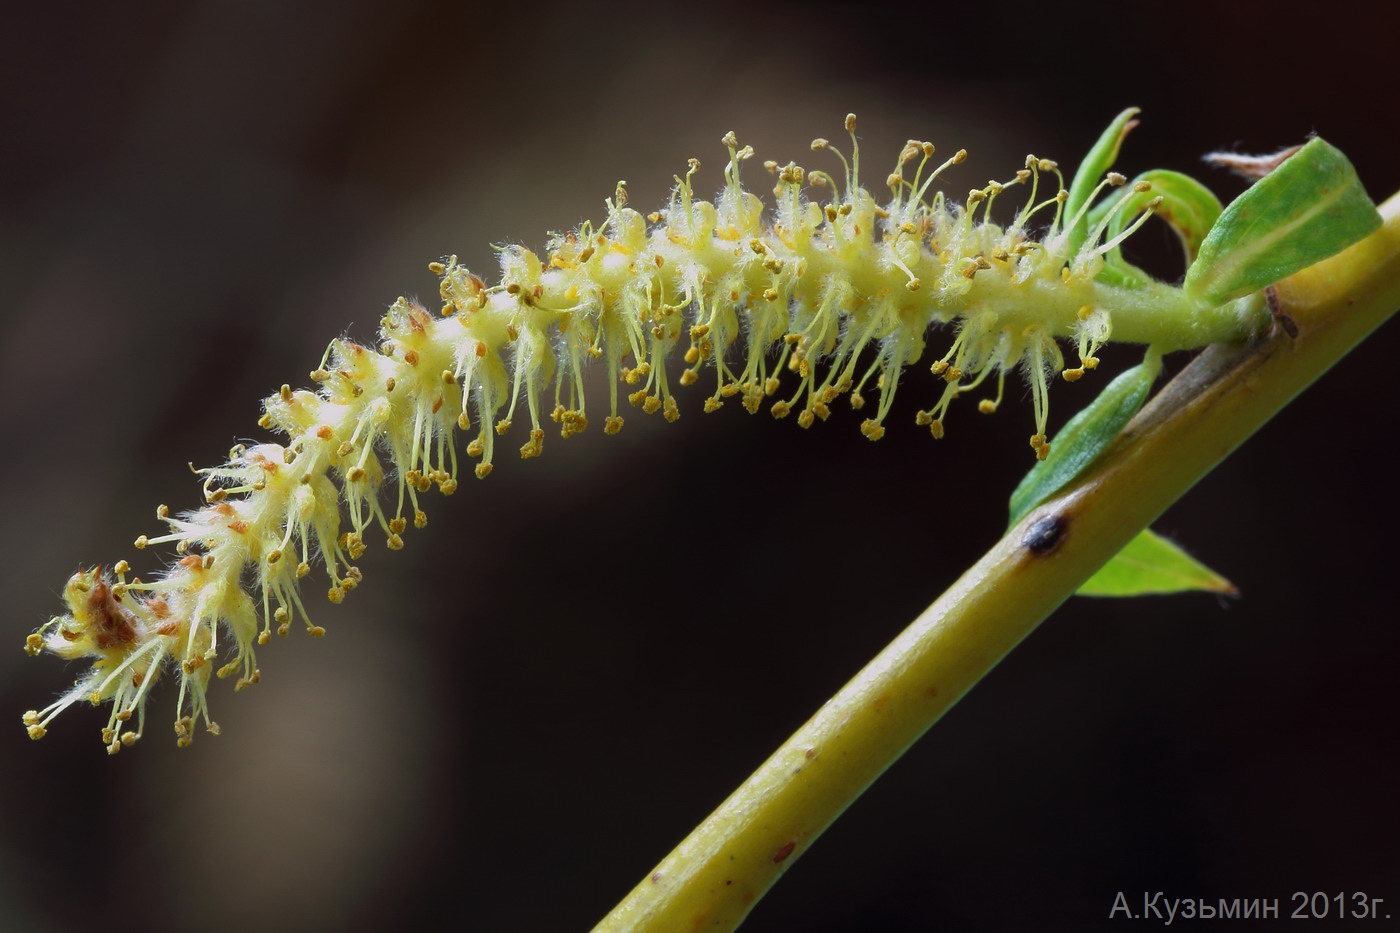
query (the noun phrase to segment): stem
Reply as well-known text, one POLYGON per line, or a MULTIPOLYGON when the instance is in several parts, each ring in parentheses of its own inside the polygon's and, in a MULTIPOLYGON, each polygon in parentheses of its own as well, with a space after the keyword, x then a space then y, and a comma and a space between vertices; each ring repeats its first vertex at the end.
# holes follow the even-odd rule
POLYGON ((1032 511, 784 744, 596 927, 594 933, 734 930, 769 887, 850 803, 1089 576, 1295 396, 1400 307, 1400 193, 1380 208, 1385 226, 1363 242, 1276 285, 1282 309, 1298 327, 1293 338, 1280 326, 1250 345, 1214 345, 1203 352, 1130 422, 1089 471, 1061 495, 1032 511))

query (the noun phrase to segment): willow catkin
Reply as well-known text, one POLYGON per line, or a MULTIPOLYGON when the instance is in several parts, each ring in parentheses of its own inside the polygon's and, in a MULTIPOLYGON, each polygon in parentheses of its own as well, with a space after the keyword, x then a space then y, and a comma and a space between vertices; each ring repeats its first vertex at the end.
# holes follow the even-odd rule
MULTIPOLYGON (((217 670, 241 688, 259 680, 254 649, 299 619, 316 635, 298 587, 319 563, 335 603, 360 584, 359 561, 373 527, 397 550, 410 520, 422 527, 421 494, 457 489, 459 431, 479 479, 493 471, 498 442, 518 420, 529 420, 522 458, 542 453, 547 418, 568 438, 590 425, 583 375, 589 364, 607 367, 606 435, 623 428, 618 387, 633 408, 677 419, 676 388, 706 383, 703 410, 715 411, 728 401, 809 427, 841 399, 866 415, 859 428, 872 441, 882 437, 902 368, 922 357, 935 324, 950 336, 931 369, 943 379, 942 393, 915 419, 941 438, 951 402, 996 378, 978 408, 996 410, 1008 371, 1021 370, 1033 396, 1033 451, 1045 458, 1049 382, 1057 373, 1074 380, 1097 365, 1096 353, 1110 338, 1176 349, 1240 336, 1250 322, 1190 303, 1177 288, 1146 280, 1124 288, 1099 280, 1120 244, 1155 208, 1143 182, 1129 188, 1088 226, 1090 199, 1066 217, 1067 192, 1057 163, 1030 155, 1012 178, 973 189, 960 206, 933 189, 934 181, 967 159, 964 150, 939 160, 931 143, 910 141, 899 154, 883 205, 861 184, 858 148, 849 159, 821 138, 812 149, 835 151, 845 169, 838 175, 764 162, 775 182, 771 214, 741 183, 740 168, 754 154, 730 133, 723 187, 713 203, 694 196, 695 159, 662 210, 645 217, 630 208, 622 183, 607 204, 607 219, 552 237, 544 257, 518 246, 501 248, 501 279, 490 287, 452 258, 432 264, 443 304, 434 312, 400 297, 383 318, 378 349, 337 339, 312 375, 316 390, 282 389, 264 401, 261 423, 287 440, 234 448, 226 464, 202 470, 205 505, 177 515, 159 507, 165 534, 136 538, 135 546, 174 545, 175 560, 147 582, 131 577, 127 561, 79 572, 63 588, 67 611, 28 636, 27 651, 94 660, 91 669, 50 707, 23 715, 30 736, 40 739, 58 713, 79 700, 113 704, 102 739, 113 753, 142 735, 148 691, 166 668, 178 669, 176 737, 186 745, 198 719, 217 732, 205 702, 210 673, 228 640, 234 657, 217 670), (681 342, 685 367, 675 376, 666 363, 681 342), (1066 369, 1060 340, 1075 348, 1078 363, 1066 369), (396 488, 392 510, 381 502, 385 483, 396 488), (1008 221, 991 217, 1017 194, 1008 221), (1131 200, 1136 221, 1115 216, 1131 200)), ((1125 185, 1124 176, 1108 173, 1099 190, 1125 185)), ((855 147, 855 117, 845 123, 855 147)))

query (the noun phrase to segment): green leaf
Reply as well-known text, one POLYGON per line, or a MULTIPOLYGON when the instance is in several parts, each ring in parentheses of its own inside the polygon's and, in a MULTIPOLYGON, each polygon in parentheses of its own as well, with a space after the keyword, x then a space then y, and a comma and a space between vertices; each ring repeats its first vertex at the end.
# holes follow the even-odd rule
MULTIPOLYGON (((1222 212, 1222 205, 1216 195, 1194 178, 1171 170, 1154 170, 1140 174, 1127 186, 1128 192, 1108 222, 1104 240, 1110 241, 1121 234, 1130 223, 1157 198, 1162 198, 1154 213, 1175 231, 1181 243, 1188 266, 1193 261, 1206 235, 1222 212), (1135 190, 1144 181, 1151 187, 1145 191, 1135 190)), ((1095 278, 1103 283, 1125 287, 1137 287, 1151 280, 1152 276, 1123 259, 1120 248, 1115 247, 1106 256, 1106 265, 1095 278)), ((1095 230, 1119 201, 1106 199, 1090 210, 1087 225, 1095 230)))
POLYGON ((1237 588, 1229 581, 1190 556, 1174 543, 1145 529, 1078 589, 1077 596, 1124 597, 1197 591, 1204 591, 1233 596, 1238 594, 1237 588))
MULTIPOLYGON (((1123 140, 1137 123, 1134 118, 1140 112, 1140 108, 1128 108, 1121 112, 1103 133, 1081 163, 1071 183, 1063 215, 1073 221, 1087 204, 1100 180, 1111 167, 1116 159, 1123 140)), ((1086 218, 1080 217, 1069 231, 1069 256, 1076 255, 1086 239, 1089 227, 1086 218)))
POLYGON ((1142 406, 1161 367, 1160 355, 1150 349, 1143 362, 1119 375, 1087 406, 1068 421, 1055 437, 1049 455, 1031 468, 1010 497, 1010 525, 1014 525, 1030 511, 1077 477, 1142 406))
MULTIPOLYGON (((1194 260, 1206 236, 1221 215, 1223 208, 1217 196, 1200 182, 1190 176, 1174 171, 1160 169, 1141 173, 1127 185, 1131 192, 1122 207, 1111 220, 1106 235, 1109 240, 1116 236, 1159 195, 1163 199, 1155 212, 1156 216, 1165 221, 1177 234, 1188 262, 1194 260), (1146 191, 1132 190, 1142 181, 1152 186, 1146 191)), ((1097 224, 1112 206, 1112 202, 1104 202, 1091 210, 1089 222, 1091 227, 1097 224)))
POLYGON ((1206 237, 1182 285, 1188 296, 1206 305, 1220 305, 1254 292, 1335 254, 1376 230, 1382 222, 1349 161, 1338 149, 1316 137, 1238 197, 1225 210, 1206 237))

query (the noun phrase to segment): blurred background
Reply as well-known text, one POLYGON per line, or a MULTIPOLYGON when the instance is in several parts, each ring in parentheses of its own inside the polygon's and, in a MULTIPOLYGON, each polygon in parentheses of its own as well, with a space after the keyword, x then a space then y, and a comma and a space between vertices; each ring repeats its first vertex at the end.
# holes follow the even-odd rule
MULTIPOLYGON (((906 377, 886 439, 870 445, 845 407, 812 432, 737 409, 702 416, 696 390, 673 426, 630 411, 621 436, 549 437, 542 459, 501 462, 489 481, 427 504, 431 522, 396 555, 374 546, 361 562, 367 583, 340 607, 312 599, 324 641, 296 632, 259 653, 264 683, 236 697, 225 681, 210 691, 221 734, 179 751, 167 731, 175 691, 157 691, 145 741, 110 760, 97 740, 107 712, 74 707, 35 745, 18 720, 67 686, 79 669, 22 654, 23 637, 57 611, 63 580, 79 567, 126 558, 147 574, 157 560, 129 543, 157 529, 153 508, 198 502, 186 461, 208 466, 257 430, 258 400, 285 381, 301 386, 333 336, 371 340, 382 310, 400 294, 436 294, 426 263, 450 253, 493 278, 493 242, 543 247, 547 233, 605 217, 602 202, 625 177, 635 207, 657 208, 689 156, 704 162, 698 189, 718 189, 726 130, 758 149, 747 178, 764 194, 763 158, 829 168, 807 146, 856 111, 867 165, 884 172, 908 136, 971 152, 950 193, 1014 173, 1028 151, 1073 165, 1120 108, 1145 108, 1119 162, 1126 173, 1163 166, 1198 174, 1228 199, 1242 184, 1198 162, 1205 150, 1269 152, 1318 132, 1350 154, 1377 201, 1400 187, 1388 101, 1392 41, 1377 4, 1297 17, 1276 6, 1188 3, 1087 8, 819 3, 701 4, 232 3, 36 4, 9 10, 0 63, 0 282, 3 286, 4 569, 8 604, 0 646, 0 794, 0 929, 132 931, 587 930, 820 704, 1000 535, 1006 496, 1031 462, 1029 398, 988 419, 959 404, 940 443, 911 422, 940 388, 922 366, 906 377)), ((1395 680, 1395 502, 1391 497, 1395 331, 1393 322, 1246 445, 1157 524, 1240 585, 1238 602, 1203 596, 1066 604, 857 803, 754 910, 745 931, 1093 930, 1105 925, 1115 897, 1277 898, 1286 917, 1293 891, 1364 891, 1400 909, 1395 680)), ((1170 232, 1149 226, 1133 242, 1166 276, 1181 270, 1170 232)), ((1056 386, 1051 417, 1061 424, 1103 381, 1056 386)), ((1133 348, 1113 346, 1104 366, 1134 363, 1133 348)))

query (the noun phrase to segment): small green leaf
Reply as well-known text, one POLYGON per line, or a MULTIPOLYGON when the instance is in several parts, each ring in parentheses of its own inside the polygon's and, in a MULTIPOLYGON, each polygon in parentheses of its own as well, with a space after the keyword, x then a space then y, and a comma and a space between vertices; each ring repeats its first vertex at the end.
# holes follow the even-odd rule
POLYGON ((1160 355, 1150 350, 1141 364, 1122 373, 1106 386, 1092 402, 1067 422, 1054 438, 1049 455, 1031 468, 1010 497, 1010 525, 1014 525, 1030 511, 1069 483, 1082 472, 1141 407, 1161 368, 1160 355))
MULTIPOLYGON (((1162 198, 1154 213, 1175 231, 1182 245, 1187 265, 1193 261, 1206 235, 1222 212, 1222 206, 1216 195, 1194 178, 1171 170, 1153 170, 1141 174, 1132 180, 1120 206, 1109 220, 1104 239, 1112 241, 1156 198, 1162 198), (1141 182, 1151 186, 1145 191, 1136 190, 1141 182)), ((1106 256, 1107 263, 1096 277, 1101 282, 1122 287, 1136 287, 1149 281, 1152 277, 1123 258, 1119 248, 1115 247, 1106 256)), ((1099 203, 1090 211, 1087 224, 1094 230, 1119 202, 1111 199, 1099 203)))
POLYGON ((1187 295, 1207 305, 1220 305, 1254 292, 1335 254, 1376 230, 1382 222, 1350 163, 1341 152, 1320 138, 1313 139, 1228 205, 1206 237, 1182 285, 1187 295))
MULTIPOLYGON (((1100 180, 1111 167, 1116 159, 1123 140, 1137 123, 1134 118, 1140 112, 1140 108, 1128 108, 1121 112, 1103 133, 1081 163, 1071 183, 1063 215, 1073 221, 1088 202, 1100 180)), ((1089 227, 1086 218, 1080 216, 1069 232, 1069 255, 1076 255, 1086 239, 1089 227)))
POLYGON ((1229 581, 1190 556, 1174 543, 1145 529, 1079 588, 1077 596, 1122 597, 1204 591, 1233 596, 1238 594, 1237 588, 1229 581))
MULTIPOLYGON (((1152 186, 1146 191, 1131 190, 1123 206, 1110 222, 1106 236, 1109 240, 1116 236, 1152 201, 1159 196, 1163 199, 1155 212, 1156 216, 1168 223, 1177 234, 1188 262, 1194 260, 1206 236, 1222 213, 1223 207, 1218 197, 1200 182, 1190 176, 1174 171, 1160 169, 1141 173, 1127 185, 1132 190, 1143 181, 1152 186)), ((1091 211, 1089 225, 1094 227, 1112 206, 1112 202, 1104 202, 1091 211)))

